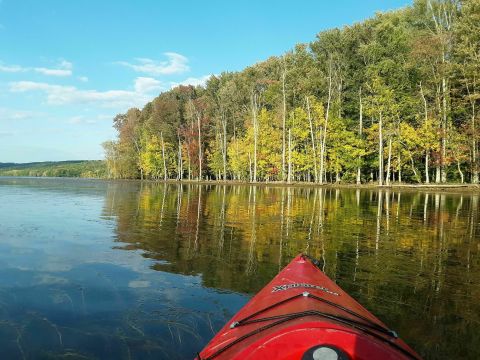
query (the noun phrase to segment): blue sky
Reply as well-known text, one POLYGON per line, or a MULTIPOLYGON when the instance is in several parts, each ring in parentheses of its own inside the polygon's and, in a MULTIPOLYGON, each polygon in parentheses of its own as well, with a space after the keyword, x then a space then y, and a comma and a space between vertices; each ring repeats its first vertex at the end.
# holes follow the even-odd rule
POLYGON ((0 162, 19 162, 84 159, 101 159, 103 155, 101 143, 116 136, 111 122, 113 117, 133 106, 141 107, 161 92, 181 83, 200 84, 211 74, 238 70, 274 55, 280 55, 298 43, 312 41, 317 33, 325 29, 351 24, 372 16, 376 12, 399 8, 412 2, 405 0, 313 0, 299 1, 273 0, 269 1, 225 0, 221 1, 87 0, 0 0, 0 162))

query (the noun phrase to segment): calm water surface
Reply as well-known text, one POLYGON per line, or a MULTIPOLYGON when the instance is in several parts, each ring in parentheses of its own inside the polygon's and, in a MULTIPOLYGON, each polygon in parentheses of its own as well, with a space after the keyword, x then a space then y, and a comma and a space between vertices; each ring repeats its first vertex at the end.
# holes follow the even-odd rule
POLYGON ((191 359, 225 322, 300 251, 324 260, 324 271, 353 296, 395 330, 427 359, 480 359, 480 257, 479 194, 461 194, 239 186, 208 186, 59 179, 0 178, 0 348, 4 359, 191 359))

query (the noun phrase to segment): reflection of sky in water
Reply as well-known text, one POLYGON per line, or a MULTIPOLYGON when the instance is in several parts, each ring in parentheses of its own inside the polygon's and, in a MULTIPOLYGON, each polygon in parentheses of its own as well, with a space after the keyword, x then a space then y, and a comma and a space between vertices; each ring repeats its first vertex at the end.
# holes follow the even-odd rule
POLYGON ((188 358, 192 356, 224 322, 245 301, 245 297, 234 294, 219 294, 201 286, 201 278, 197 276, 185 276, 150 270, 153 262, 141 256, 139 251, 113 250, 115 219, 102 217, 104 197, 101 182, 97 188, 75 191, 61 188, 72 184, 59 181, 57 186, 5 186, 5 180, 0 180, 0 313, 0 346, 3 358, 13 359, 34 358, 61 358, 68 355, 69 359, 98 358, 106 359, 155 358, 188 358), (213 316, 212 305, 223 310, 224 317, 213 316))

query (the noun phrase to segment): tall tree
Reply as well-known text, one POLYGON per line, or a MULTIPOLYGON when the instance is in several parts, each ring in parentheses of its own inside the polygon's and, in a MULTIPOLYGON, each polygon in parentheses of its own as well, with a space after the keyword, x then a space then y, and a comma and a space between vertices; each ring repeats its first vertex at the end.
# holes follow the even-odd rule
POLYGON ((456 73, 460 87, 462 102, 458 105, 462 108, 468 109, 469 127, 471 146, 471 163, 472 183, 479 183, 478 151, 477 147, 478 139, 477 125, 478 111, 478 106, 480 99, 480 0, 467 0, 462 3, 461 17, 459 16, 454 28, 455 44, 454 50, 456 73))

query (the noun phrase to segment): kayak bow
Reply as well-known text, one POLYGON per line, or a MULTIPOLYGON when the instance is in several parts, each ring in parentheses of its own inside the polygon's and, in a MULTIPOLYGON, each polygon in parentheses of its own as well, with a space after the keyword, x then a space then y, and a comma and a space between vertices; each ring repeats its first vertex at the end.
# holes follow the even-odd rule
POLYGON ((198 355, 196 360, 251 359, 351 360, 400 359, 422 359, 391 330, 332 281, 319 269, 317 261, 306 255, 299 255, 266 286, 243 307, 214 337, 198 355))

